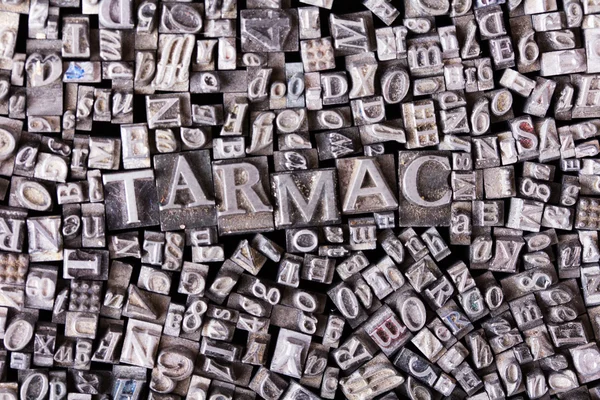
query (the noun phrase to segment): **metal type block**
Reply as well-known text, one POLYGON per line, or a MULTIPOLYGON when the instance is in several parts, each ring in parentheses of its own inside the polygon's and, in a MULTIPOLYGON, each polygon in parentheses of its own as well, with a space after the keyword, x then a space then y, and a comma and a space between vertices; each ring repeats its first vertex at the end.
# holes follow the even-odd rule
POLYGON ((325 330, 323 336, 322 344, 327 347, 338 348, 339 344, 341 338, 345 323, 344 319, 337 315, 331 314, 328 318, 325 330))
POLYGON ((390 361, 382 353, 371 360, 347 377, 341 379, 339 383, 343 392, 348 399, 355 400, 364 399, 366 400, 375 398, 377 395, 391 391, 404 382, 404 377, 396 371, 390 361))
POLYGON ((250 388, 262 397, 268 400, 278 400, 288 386, 288 382, 276 374, 263 367, 261 367, 256 373, 250 383, 250 388))
POLYGON ((62 102, 63 94, 63 87, 60 78, 62 74, 62 62, 59 54, 62 42, 58 41, 52 41, 56 42, 57 46, 44 46, 28 48, 28 56, 24 66, 27 73, 27 114, 31 116, 50 115, 62 115, 63 111, 63 106, 62 102), (34 68, 36 64, 45 66, 42 68, 34 68), (48 70, 45 74, 42 70, 48 70), (55 101, 58 99, 62 101, 55 101))
POLYGON ((170 289, 172 281, 172 277, 170 273, 147 266, 142 266, 138 280, 137 286, 145 290, 157 293, 165 294, 169 294, 170 289))
POLYGON ((219 304, 222 304, 233 288, 236 285, 240 275, 242 274, 243 270, 242 268, 232 261, 226 260, 224 264, 221 267, 215 279, 212 283, 210 287, 206 289, 206 297, 219 304))
POLYGON ((317 229, 288 229, 286 232, 286 245, 288 253, 310 253, 316 251, 319 243, 319 235, 317 229))
POLYGON ((592 266, 581 267, 581 280, 583 291, 583 295, 586 305, 589 306, 600 305, 600 289, 597 283, 600 278, 600 268, 596 265, 590 265, 592 266))
POLYGON ((341 189, 342 203, 342 211, 346 214, 352 214, 364 212, 379 212, 392 210, 396 208, 398 203, 394 194, 396 186, 396 181, 391 154, 372 158, 363 157, 343 159, 336 162, 341 189), (369 178, 370 185, 366 187, 365 182, 369 178))
POLYGON ((240 160, 227 160, 213 162, 213 169, 215 190, 217 205, 217 220, 220 232, 225 234, 273 230, 272 206, 268 198, 268 183, 266 179, 260 179, 268 174, 265 156, 240 160), (246 200, 242 203, 235 199, 242 192, 246 200), (243 176, 247 177, 241 184, 238 179, 243 176), (255 185, 260 182, 260 185, 255 185))
POLYGON ((316 7, 298 7, 299 33, 299 39, 315 39, 321 37, 321 25, 319 13, 319 9, 316 7))
POLYGON ((63 268, 63 279, 88 279, 107 280, 108 276, 108 264, 109 252, 106 250, 78 250, 64 249, 63 268))
POLYGON ((367 314, 356 295, 348 285, 344 283, 340 283, 328 291, 328 295, 342 314, 353 328, 364 322, 367 318, 367 314))
POLYGON ((379 60, 382 61, 395 60, 397 57, 397 49, 396 38, 392 27, 388 27, 386 28, 379 28, 375 30, 377 47, 377 55, 379 60))
POLYGON ((109 241, 108 246, 111 259, 115 259, 128 257, 141 258, 141 249, 137 232, 135 233, 123 233, 109 236, 109 241))
POLYGON ((11 177, 11 186, 8 205, 12 207, 18 207, 38 211, 49 211, 53 208, 55 200, 54 194, 55 190, 53 184, 47 182, 34 180, 16 176, 11 177))
POLYGON ((241 49, 245 52, 267 52, 298 51, 298 15, 296 10, 270 9, 240 10, 241 49), (277 27, 276 32, 270 33, 273 26, 277 27), (265 21, 270 21, 266 25, 265 21))
POLYGON ((99 335, 100 341, 91 358, 94 361, 113 364, 117 364, 119 362, 117 348, 122 345, 124 326, 123 321, 105 320, 100 320, 99 335))
POLYGON ((404 345, 412 336, 406 327, 401 323, 399 319, 388 306, 382 306, 378 311, 369 318, 363 327, 365 331, 371 338, 382 350, 388 356, 394 353, 404 345))
POLYGON ((66 311, 65 336, 69 337, 91 339, 95 338, 98 325, 98 314, 83 312, 78 312, 66 311))
POLYGON ((441 277, 441 272, 431 257, 428 255, 406 268, 405 274, 410 284, 417 292, 421 292, 428 286, 437 279, 441 277))
POLYGON ((428 360, 432 362, 436 362, 446 353, 446 349, 443 347, 442 342, 438 340, 432 332, 426 328, 425 328, 416 335, 414 337, 411 341, 428 360))
POLYGON ((275 224, 277 228, 294 228, 341 223, 340 213, 337 204, 336 175, 334 170, 327 169, 320 170, 288 172, 284 172, 271 175, 272 190, 275 201, 275 224))
POLYGON ((193 229, 216 224, 215 202, 212 187, 212 176, 208 153, 205 149, 191 152, 169 155, 159 155, 154 158, 156 172, 157 188, 160 200, 161 227, 166 230, 189 228, 193 229))
POLYGON ((310 336, 298 333, 285 329, 281 329, 278 337, 275 354, 272 360, 270 369, 274 372, 293 377, 300 378, 305 364, 308 351, 308 347, 310 343, 310 336))
POLYGON ((349 238, 348 247, 352 250, 366 250, 375 249, 376 245, 376 225, 373 218, 366 217, 364 218, 353 218, 348 220, 349 238))
POLYGON ((330 259, 326 257, 315 256, 308 254, 306 254, 303 261, 303 266, 300 273, 302 279, 320 283, 331 284, 333 277, 335 265, 335 259, 330 259))
POLYGON ((531 93, 534 88, 535 88, 536 82, 517 72, 511 69, 505 69, 505 70, 500 81, 501 85, 515 92, 524 97, 528 97, 531 93))
POLYGON ((465 360, 469 353, 469 352, 460 341, 447 350, 441 357, 437 362, 438 366, 446 373, 449 373, 456 369, 465 360))
POLYGON ((351 115, 351 109, 347 106, 340 106, 342 107, 331 108, 324 110, 315 110, 312 112, 308 113, 308 128, 311 130, 318 130, 335 129, 335 130, 352 126, 351 115))
POLYGON ((357 13, 338 15, 330 14, 329 25, 334 42, 335 54, 345 56, 374 50, 375 42, 372 14, 369 12, 357 12, 357 13))
POLYGON ((55 301, 54 307, 52 311, 52 322, 57 323, 63 323, 65 322, 67 307, 69 296, 69 287, 65 287, 60 290, 56 296, 55 301))
POLYGON ((383 122, 386 118, 385 111, 385 104, 383 98, 380 96, 375 96, 371 97, 363 98, 351 101, 352 112, 355 125, 361 126, 383 122))
POLYGON ((328 347, 315 343, 311 343, 308 353, 307 360, 303 375, 300 383, 309 387, 316 389, 320 388, 323 380, 329 354, 328 347))
POLYGON ((435 338, 441 342, 445 348, 450 348, 454 346, 457 342, 457 340, 447 327, 445 326, 439 318, 434 318, 428 325, 427 323, 427 328, 434 334, 435 338))
POLYGON ((334 367, 327 367, 324 372, 323 380, 320 394, 322 398, 329 399, 334 399, 339 383, 339 369, 334 367))
POLYGON ((440 371, 438 367, 431 364, 426 360, 405 347, 399 353, 394 360, 394 365, 414 378, 429 386, 433 386, 438 378, 441 371, 440 371))
POLYGON ((207 311, 207 302, 202 299, 192 297, 188 297, 181 325, 181 331, 179 336, 187 339, 199 341, 202 332, 201 328, 204 320, 204 316, 207 311))
POLYGON ((127 293, 127 301, 123 309, 123 315, 132 318, 136 318, 142 321, 151 321, 164 324, 169 304, 171 300, 169 296, 159 294, 143 290, 132 284, 130 284, 127 293))
POLYGON ((164 328, 162 333, 165 335, 177 337, 181 334, 181 326, 183 319, 183 315, 185 311, 185 307, 183 305, 172 303, 170 303, 168 309, 164 328))
POLYGON ((428 316, 428 312, 424 303, 410 287, 403 287, 403 289, 397 291, 386 299, 385 301, 396 313, 407 328, 412 332, 417 332, 424 327, 428 316))
POLYGON ((160 128, 167 128, 186 127, 192 124, 190 100, 190 93, 181 93, 179 94, 159 94, 146 96, 146 114, 148 122, 149 129, 160 128))
POLYGON ((152 170, 137 170, 137 171, 108 174, 103 175, 104 190, 106 193, 106 206, 113 211, 107 215, 107 226, 109 230, 113 230, 137 227, 149 226, 158 224, 158 216, 159 212, 156 197, 156 192, 154 180, 154 174, 152 170))
POLYGON ((331 353, 339 368, 344 371, 353 370, 367 361, 373 358, 377 351, 377 346, 365 335, 360 335, 359 333, 355 333, 348 338, 342 345, 331 353))
POLYGON ((147 368, 152 368, 154 367, 162 329, 160 325, 133 319, 129 319, 127 325, 126 333, 120 358, 120 362, 147 368))
POLYGON ((409 152, 400 151, 399 156, 399 170, 400 192, 399 199, 400 211, 399 226, 447 226, 450 222, 451 196, 452 192, 447 183, 447 178, 450 172, 451 166, 446 152, 409 152), (419 172, 427 166, 427 179, 419 172))

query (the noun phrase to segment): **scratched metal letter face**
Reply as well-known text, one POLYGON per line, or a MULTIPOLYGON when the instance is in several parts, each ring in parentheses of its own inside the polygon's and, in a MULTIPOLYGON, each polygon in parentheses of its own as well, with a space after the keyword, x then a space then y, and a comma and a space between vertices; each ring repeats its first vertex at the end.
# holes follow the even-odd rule
POLYGON ((0 207, 0 250, 12 252, 22 252, 23 248, 27 213, 23 211, 6 207, 0 207))
POLYGON ((298 18, 297 11, 290 9, 286 10, 280 9, 256 9, 252 10, 242 10, 240 13, 241 47, 243 52, 265 52, 298 51, 298 18))
POLYGON ((24 254, 17 255, 3 252, 0 256, 0 305, 10 307, 19 310, 23 308, 24 304, 24 288, 29 262, 28 256, 24 254))
POLYGON ((98 169, 113 170, 119 169, 121 148, 121 141, 118 139, 107 138, 89 137, 89 155, 87 167, 91 169, 96 168, 98 169))
MULTIPOLYGON (((189 86, 189 67, 195 42, 193 35, 169 35, 165 34, 160 36, 159 41, 159 49, 156 68, 156 73, 152 81, 151 86, 157 90, 182 91, 187 91, 189 86)), ((163 13, 168 7, 163 7, 163 13)), ((181 4, 179 7, 186 6, 181 4)), ((194 11, 190 6, 190 10, 194 11)), ((166 18, 163 14, 163 19, 166 18)))
POLYGON ((70 294, 69 311, 76 311, 97 313, 100 309, 100 295, 102 291, 102 286, 101 282, 95 281, 79 280, 72 280, 70 286, 71 290, 70 294))
POLYGON ((134 124, 130 125, 121 125, 121 135, 123 158, 123 168, 128 169, 133 169, 146 168, 150 167, 150 150, 148 142, 148 130, 146 124, 134 124))
POLYGON ((581 268, 581 278, 583 290, 583 294, 586 305, 591 306, 600 305, 600 268, 597 266, 591 266, 587 267, 581 268))
POLYGON ((45 182, 37 181, 32 180, 17 176, 13 176, 11 180, 11 187, 8 202, 9 206, 29 209, 39 211, 49 211, 53 206, 54 201, 52 193, 54 192, 52 185, 45 182))
POLYGON ((368 319, 363 328, 371 338, 382 350, 388 356, 394 353, 408 341, 412 335, 406 326, 403 325, 400 320, 388 306, 382 306, 376 313, 368 319))
POLYGON ((296 378, 300 378, 303 370, 306 359, 311 338, 310 336, 285 329, 280 329, 274 356, 271 363, 270 369, 274 372, 296 378))
POLYGON ((371 399, 380 394, 389 392, 404 382, 404 377, 394 368, 389 360, 382 353, 362 366, 356 371, 349 376, 340 380, 340 384, 344 393, 347 398, 352 400, 371 399))
POLYGON ((114 230, 150 226, 159 224, 159 208, 153 170, 149 169, 142 169, 129 172, 122 172, 103 175, 104 190, 106 202, 107 214, 107 226, 109 230, 114 230))
POLYGON ((141 258, 141 252, 139 240, 137 233, 132 233, 128 232, 111 236, 109 238, 108 246, 111 259, 115 259, 128 257, 141 258))
POLYGON ((275 201, 275 224, 278 229, 290 227, 292 228, 299 227, 314 226, 336 224, 341 222, 340 212, 338 206, 336 175, 334 169, 319 169, 321 170, 288 172, 272 174, 272 188, 275 201))
POLYGON ((269 198, 268 169, 266 157, 255 157, 236 160, 226 160, 213 162, 213 170, 215 193, 217 209, 217 220, 220 233, 227 234, 269 231, 274 229, 273 218, 273 207, 269 198))
POLYGON ((52 216, 50 217, 41 217, 29 218, 27 222, 29 239, 29 248, 30 260, 34 262, 45 261, 53 261, 62 260, 63 239, 60 228, 62 220, 60 216, 52 216))
POLYGON ((11 69, 14 65, 16 58, 14 57, 15 47, 17 40, 17 33, 19 26, 19 15, 14 12, 9 13, 5 12, 2 12, 1 16, 3 23, 2 35, 5 39, 0 47, 0 66, 4 69, 11 69))
POLYGON ((367 315, 357 296, 347 284, 341 283, 328 291, 328 295, 342 314, 353 328, 357 326, 367 319, 367 315))
POLYGON ((338 15, 331 14, 329 19, 330 31, 334 40, 334 44, 336 56, 343 56, 362 53, 375 50, 375 41, 372 14, 369 12, 359 12, 350 14, 338 15))
POLYGON ((57 267, 37 265, 30 267, 25 284, 25 305, 30 308, 35 308, 48 310, 52 310, 55 299, 56 287, 58 274, 57 267))
MULTIPOLYGON (((316 134, 317 147, 319 154, 319 159, 324 160, 341 158, 345 156, 357 153, 363 148, 360 143, 359 132, 357 128, 347 128, 324 133, 316 134)), ((331 110, 327 110, 328 112, 332 112, 331 110)))
POLYGON ((288 385, 287 381, 263 367, 261 367, 254 376, 252 381, 250 383, 250 388, 262 397, 268 400, 273 400, 277 399, 281 396, 288 385))
MULTIPOLYGON (((329 70, 335 68, 334 48, 330 38, 321 38, 317 39, 305 40, 301 41, 301 56, 305 72, 312 72, 329 70)), ((319 101, 321 101, 320 88, 319 89, 319 101)))
POLYGON ((152 368, 154 367, 160 339, 162 327, 159 325, 132 319, 129 319, 120 359, 121 362, 147 368, 152 368))
POLYGON ((431 100, 424 100, 411 103, 406 103, 402 105, 402 111, 406 126, 407 140, 407 149, 433 146, 439 143, 438 129, 436 123, 434 104, 431 100))
POLYGON ((112 105, 112 116, 111 123, 133 123, 133 95, 130 91, 120 90, 115 90, 111 99, 112 105))
POLYGON ((106 280, 108 276, 108 252, 105 250, 82 250, 64 249, 63 274, 63 279, 73 279, 80 278, 91 279, 106 280))
POLYGON ((433 385, 437 379, 440 372, 439 368, 431 364, 426 360, 405 347, 400 352, 396 357, 394 361, 394 365, 418 380, 429 386, 433 386, 433 385))
MULTIPOLYGON (((4 176, 11 176, 13 172, 15 164, 15 156, 17 153, 17 146, 20 139, 23 126, 23 122, 15 119, 0 117, 0 137, 2 140, 2 145, 0 148, 0 174, 4 176)), ((6 82, 6 90, 7 92, 10 85, 6 82)))
POLYGON ((55 49, 42 47, 39 49, 32 48, 32 52, 29 54, 25 63, 25 70, 27 74, 27 109, 28 115, 62 115, 63 111, 63 102, 57 100, 62 100, 63 96, 63 86, 60 78, 63 73, 63 68, 61 58, 59 55, 60 49, 60 42, 58 42, 55 49))
POLYGON ((146 96, 146 114, 148 122, 148 127, 152 129, 157 128, 174 128, 184 126, 190 126, 192 121, 191 112, 190 97, 190 93, 166 94, 146 96))
POLYGON ((66 58, 88 58, 90 55, 89 28, 89 17, 63 17, 63 37, 62 56, 66 58))
POLYGON ((353 214, 367 212, 378 212, 395 210, 398 205, 395 194, 396 190, 396 180, 393 157, 392 155, 382 155, 375 158, 367 157, 340 159, 336 163, 340 185, 340 192, 342 204, 342 213, 347 214, 353 214))
POLYGON ((154 165, 158 192, 161 226, 162 230, 192 229, 216 225, 216 215, 212 176, 209 153, 207 150, 194 151, 175 154, 158 155, 154 157, 154 165))
POLYGON ((450 219, 452 191, 448 183, 451 166, 448 152, 400 151, 398 168, 399 186, 399 226, 450 226, 450 219))

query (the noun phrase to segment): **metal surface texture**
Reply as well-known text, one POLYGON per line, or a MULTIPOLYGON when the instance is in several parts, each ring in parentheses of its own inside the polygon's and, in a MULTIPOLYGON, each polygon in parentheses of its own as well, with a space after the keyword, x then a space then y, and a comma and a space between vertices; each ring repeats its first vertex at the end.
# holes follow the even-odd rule
POLYGON ((600 1, 587 0, 0 0, 0 400, 311 400, 315 399, 410 400, 600 400, 600 1))

